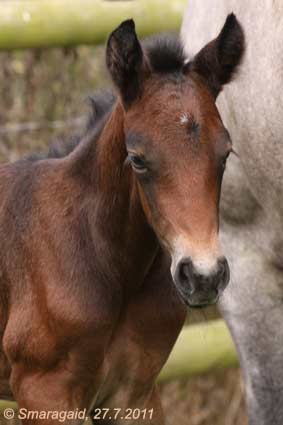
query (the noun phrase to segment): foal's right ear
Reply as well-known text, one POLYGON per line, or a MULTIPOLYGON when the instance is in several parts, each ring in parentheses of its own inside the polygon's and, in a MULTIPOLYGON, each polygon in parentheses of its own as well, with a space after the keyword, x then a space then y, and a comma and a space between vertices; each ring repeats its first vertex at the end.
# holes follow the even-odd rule
POLYGON ((126 20, 115 30, 113 31, 108 40, 106 54, 106 63, 112 78, 120 93, 123 103, 126 108, 130 106, 141 94, 145 72, 144 55, 135 31, 135 25, 133 20, 126 20))

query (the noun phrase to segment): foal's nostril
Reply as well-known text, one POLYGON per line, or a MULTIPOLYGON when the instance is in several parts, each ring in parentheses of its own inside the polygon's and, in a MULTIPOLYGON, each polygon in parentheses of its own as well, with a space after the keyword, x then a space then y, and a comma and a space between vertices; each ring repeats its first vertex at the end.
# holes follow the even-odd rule
POLYGON ((188 256, 187 258, 183 258, 178 264, 174 275, 174 279, 175 283, 177 286, 181 291, 185 297, 189 297, 194 293, 196 289, 195 285, 194 272, 194 267, 192 261, 188 256))
POLYGON ((183 260, 179 263, 177 271, 177 279, 178 279, 180 283, 186 283, 191 279, 193 272, 193 265, 191 260, 189 259, 185 259, 187 260, 183 260))
POLYGON ((227 285, 229 281, 230 277, 230 272, 228 262, 226 258, 225 257, 221 257, 223 258, 218 259, 218 270, 217 275, 218 285, 218 289, 222 289, 223 290, 227 285))

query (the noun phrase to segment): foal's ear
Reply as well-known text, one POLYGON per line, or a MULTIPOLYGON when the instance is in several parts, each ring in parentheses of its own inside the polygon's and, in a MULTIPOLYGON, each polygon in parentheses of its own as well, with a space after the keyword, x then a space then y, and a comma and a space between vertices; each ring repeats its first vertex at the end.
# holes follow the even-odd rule
POLYGON ((140 96, 142 90, 143 80, 145 74, 144 57, 143 52, 135 31, 135 24, 133 20, 126 20, 115 30, 113 31, 108 40, 106 54, 106 63, 111 75, 112 79, 119 90, 123 103, 126 108, 140 96))
POLYGON ((217 38, 213 40, 204 47, 187 66, 187 71, 194 71, 203 77, 215 98, 216 98, 221 90, 223 85, 231 81, 243 56, 245 45, 244 33, 241 26, 236 17, 232 12, 227 17, 223 27, 217 38))

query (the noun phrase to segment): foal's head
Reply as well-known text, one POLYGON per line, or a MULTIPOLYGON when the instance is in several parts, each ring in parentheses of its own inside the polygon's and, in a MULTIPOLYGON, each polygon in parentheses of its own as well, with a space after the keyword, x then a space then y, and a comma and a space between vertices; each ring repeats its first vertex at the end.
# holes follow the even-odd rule
POLYGON ((137 181, 141 201, 144 211, 160 242, 169 252, 172 259, 171 272, 177 288, 183 300, 191 306, 201 306, 215 302, 229 281, 229 268, 226 258, 221 254, 218 238, 219 217, 218 213, 221 183, 227 157, 231 151, 231 142, 229 135, 222 122, 215 104, 215 100, 223 85, 230 81, 241 59, 244 49, 244 38, 242 30, 234 15, 229 15, 218 37, 203 48, 190 63, 186 63, 180 43, 168 38, 156 40, 142 47, 137 39, 133 20, 125 21, 110 36, 107 47, 107 64, 114 82, 119 90, 120 98, 125 110, 124 127, 128 160, 137 181))

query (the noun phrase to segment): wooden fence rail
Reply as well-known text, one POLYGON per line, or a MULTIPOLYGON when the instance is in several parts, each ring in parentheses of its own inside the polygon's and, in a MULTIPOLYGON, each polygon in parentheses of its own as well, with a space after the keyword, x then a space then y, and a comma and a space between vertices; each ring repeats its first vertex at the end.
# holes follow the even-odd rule
POLYGON ((185 378, 231 367, 238 366, 238 359, 235 347, 227 327, 223 320, 217 319, 201 324, 187 326, 183 329, 169 358, 159 377, 160 382, 181 378, 185 378))
POLYGON ((147 36, 156 32, 178 30, 181 24, 182 16, 186 6, 187 0, 150 0, 114 1, 92 0, 17 0, 0 2, 0 50, 7 50, 29 48, 36 48, 60 46, 71 46, 85 44, 95 45, 104 42, 108 34, 123 20, 129 18, 135 18, 138 32, 140 36, 147 36))

